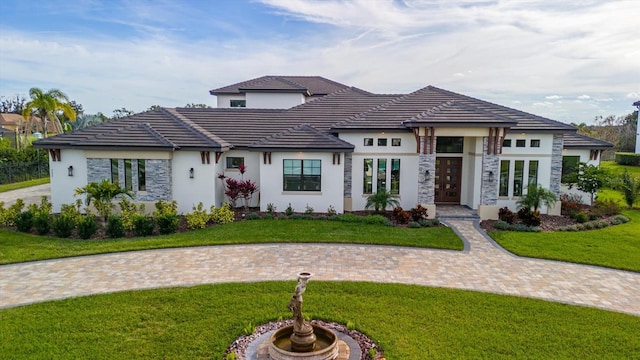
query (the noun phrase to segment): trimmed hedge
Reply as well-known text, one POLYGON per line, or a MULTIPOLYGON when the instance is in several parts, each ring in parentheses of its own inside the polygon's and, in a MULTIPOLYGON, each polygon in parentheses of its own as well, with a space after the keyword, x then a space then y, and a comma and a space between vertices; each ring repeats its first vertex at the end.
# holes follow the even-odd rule
POLYGON ((615 162, 621 165, 640 166, 640 154, 630 153, 625 153, 617 152, 615 155, 615 162))

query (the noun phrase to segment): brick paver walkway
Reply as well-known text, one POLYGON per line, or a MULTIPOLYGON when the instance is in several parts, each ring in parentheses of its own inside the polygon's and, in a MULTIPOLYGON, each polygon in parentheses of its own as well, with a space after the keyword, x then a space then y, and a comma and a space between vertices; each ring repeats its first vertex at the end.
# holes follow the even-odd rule
POLYGON ((449 224, 466 239, 468 251, 464 252, 385 246, 302 244, 239 245, 152 250, 91 256, 0 266, 0 307, 9 307, 36 302, 117 291, 193 285, 209 283, 275 280, 292 280, 299 271, 311 271, 317 280, 371 281, 466 289, 537 298, 589 306, 640 315, 640 274, 597 267, 516 257, 498 248, 475 227, 473 220, 449 220, 449 224))

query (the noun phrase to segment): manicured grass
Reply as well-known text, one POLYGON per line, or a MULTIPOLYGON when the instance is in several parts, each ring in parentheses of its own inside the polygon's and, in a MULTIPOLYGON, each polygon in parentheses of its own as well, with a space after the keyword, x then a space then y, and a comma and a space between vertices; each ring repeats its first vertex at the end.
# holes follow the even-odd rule
POLYGON ((0 193, 3 192, 20 189, 34 186, 39 185, 46 184, 50 182, 50 177, 45 177, 47 178, 34 179, 26 181, 14 183, 0 185, 0 193))
POLYGON ((206 229, 163 236, 98 240, 84 240, 41 237, 0 229, 0 264, 104 253, 160 248, 191 246, 254 243, 347 243, 407 246, 459 250, 463 250, 463 242, 452 230, 446 227, 411 229, 371 224, 349 223, 337 221, 317 220, 257 220, 238 222, 211 227, 206 229))
POLYGON ((636 166, 620 165, 613 161, 603 161, 599 164, 602 168, 607 170, 612 173, 618 174, 622 174, 626 168, 632 176, 640 176, 640 166, 636 166))
MULTIPOLYGON (((381 346, 388 360, 483 358, 572 359, 629 359, 638 357, 640 317, 590 308, 566 305, 538 300, 467 291, 403 285, 311 281, 305 294, 304 313, 312 318, 339 322, 345 324, 349 321, 381 346)), ((227 346, 243 333, 243 327, 292 316, 285 307, 294 287, 295 282, 266 282, 242 284, 225 284, 119 293, 78 298, 0 310, 0 353, 12 359, 57 358, 130 359, 221 359, 227 346)))
POLYGON ((556 260, 595 265, 640 272, 640 210, 627 210, 622 213, 632 220, 628 223, 596 230, 573 232, 533 233, 495 231, 488 233, 492 238, 507 250, 521 256, 556 260))

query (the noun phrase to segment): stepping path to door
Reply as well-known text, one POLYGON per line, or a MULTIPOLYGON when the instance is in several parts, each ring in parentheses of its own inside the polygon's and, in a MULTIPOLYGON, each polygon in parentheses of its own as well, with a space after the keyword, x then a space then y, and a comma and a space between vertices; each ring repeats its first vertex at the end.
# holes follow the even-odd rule
POLYGON ((389 283, 399 283, 473 290, 545 299, 566 303, 583 305, 640 315, 640 274, 597 267, 516 257, 499 248, 476 228, 473 220, 454 219, 447 221, 466 241, 468 251, 460 252, 454 251, 384 246, 301 244, 241 245, 166 249, 89 256, 0 266, 0 307, 10 307, 37 302, 109 292, 227 282, 249 282, 271 280, 292 280, 299 271, 311 271, 316 280, 369 281, 389 283))

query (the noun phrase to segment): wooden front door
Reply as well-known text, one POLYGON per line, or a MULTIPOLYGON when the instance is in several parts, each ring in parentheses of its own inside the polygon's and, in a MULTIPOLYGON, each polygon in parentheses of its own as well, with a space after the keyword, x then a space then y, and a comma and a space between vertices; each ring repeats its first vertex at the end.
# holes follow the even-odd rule
POLYGON ((460 204, 461 173, 462 165, 462 157, 436 157, 435 176, 435 203, 451 203, 460 204))

